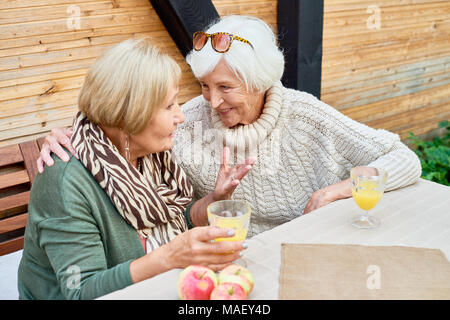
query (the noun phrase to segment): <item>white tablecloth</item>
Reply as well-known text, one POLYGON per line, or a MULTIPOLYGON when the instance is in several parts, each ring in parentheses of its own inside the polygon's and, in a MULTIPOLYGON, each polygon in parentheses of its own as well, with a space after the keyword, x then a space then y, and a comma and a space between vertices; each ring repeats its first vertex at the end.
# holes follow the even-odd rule
MULTIPOLYGON (((356 229, 350 225, 349 219, 361 212, 352 199, 340 200, 256 236, 247 240, 249 247, 244 254, 248 268, 253 273, 255 280, 255 286, 248 299, 278 299, 280 267, 281 263, 281 243, 320 243, 343 244, 380 245, 401 245, 441 249, 450 261, 450 187, 421 179, 415 185, 385 193, 380 202, 370 213, 381 218, 381 225, 376 229, 356 229)), ((165 273, 104 296, 99 299, 178 299, 177 292, 177 279, 181 269, 175 269, 165 273)))

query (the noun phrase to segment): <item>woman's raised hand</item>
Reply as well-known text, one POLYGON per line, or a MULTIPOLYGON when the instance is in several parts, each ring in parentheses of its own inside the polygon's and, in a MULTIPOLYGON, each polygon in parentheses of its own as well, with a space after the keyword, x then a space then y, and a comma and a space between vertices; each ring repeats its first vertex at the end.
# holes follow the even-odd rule
POLYGON ((232 241, 210 242, 217 238, 224 238, 234 236, 234 230, 208 226, 192 228, 191 229, 179 235, 167 244, 167 255, 165 255, 166 263, 172 268, 184 268, 190 265, 196 264, 206 266, 215 271, 219 271, 236 260, 240 258, 240 252, 247 247, 245 243, 241 241, 231 242, 232 241))
POLYGON ((238 164, 232 167, 229 167, 228 164, 230 156, 230 151, 228 147, 224 147, 222 151, 222 162, 218 174, 214 191, 213 196, 214 201, 230 199, 232 194, 236 188, 239 184, 241 179, 247 174, 252 167, 256 160, 253 156, 246 159, 243 164, 238 164))
POLYGON ((66 128, 55 128, 51 130, 50 135, 46 136, 43 144, 41 150, 39 158, 37 160, 37 167, 40 174, 44 171, 44 163, 49 166, 53 166, 54 162, 51 156, 52 151, 55 154, 64 161, 69 161, 69 155, 65 152, 61 146, 63 146, 73 155, 78 158, 77 154, 70 141, 70 139, 73 133, 72 129, 66 128))

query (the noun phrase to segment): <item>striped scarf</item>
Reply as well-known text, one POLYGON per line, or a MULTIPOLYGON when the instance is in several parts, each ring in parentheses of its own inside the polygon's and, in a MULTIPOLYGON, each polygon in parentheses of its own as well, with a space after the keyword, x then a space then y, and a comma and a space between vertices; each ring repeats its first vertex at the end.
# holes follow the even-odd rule
POLYGON ((104 133, 99 126, 89 121, 84 113, 78 112, 75 118, 73 128, 72 144, 78 153, 81 161, 90 172, 101 187, 108 195, 125 221, 138 231, 139 235, 147 239, 148 252, 157 248, 172 240, 177 235, 187 230, 187 225, 184 216, 184 212, 192 199, 193 189, 183 170, 172 158, 171 150, 148 155, 142 158, 142 174, 124 158, 104 133))

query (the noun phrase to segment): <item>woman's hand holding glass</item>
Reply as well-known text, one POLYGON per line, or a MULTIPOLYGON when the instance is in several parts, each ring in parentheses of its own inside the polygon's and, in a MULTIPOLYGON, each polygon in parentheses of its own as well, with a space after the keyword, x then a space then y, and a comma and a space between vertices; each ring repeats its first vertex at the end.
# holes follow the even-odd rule
POLYGON ((194 228, 174 238, 171 242, 167 244, 168 251, 166 257, 167 264, 174 268, 184 268, 193 264, 203 265, 208 267, 215 271, 222 269, 240 257, 240 252, 246 248, 243 241, 229 242, 230 241, 215 242, 211 241, 218 238, 228 238, 234 236, 234 230, 225 228, 220 228, 208 226, 194 228))

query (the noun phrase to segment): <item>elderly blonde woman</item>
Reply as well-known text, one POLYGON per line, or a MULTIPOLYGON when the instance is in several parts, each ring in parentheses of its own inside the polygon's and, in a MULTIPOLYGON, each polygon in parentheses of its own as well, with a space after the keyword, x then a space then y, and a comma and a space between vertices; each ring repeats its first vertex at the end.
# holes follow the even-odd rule
MULTIPOLYGON (((181 165, 193 183, 195 198, 199 199, 214 190, 216 177, 220 169, 220 151, 224 143, 230 148, 232 162, 241 163, 246 156, 251 155, 257 158, 251 171, 236 188, 232 198, 246 200, 252 205, 252 212, 249 237, 312 211, 331 202, 351 196, 349 172, 352 167, 363 165, 385 169, 389 175, 387 191, 415 183, 421 174, 420 162, 416 155, 400 141, 399 136, 382 129, 376 130, 353 120, 307 93, 283 87, 280 81, 284 68, 284 55, 277 46, 275 37, 269 26, 260 19, 242 16, 229 16, 223 18, 205 30, 194 34, 194 48, 187 57, 187 61, 201 85, 202 95, 191 100, 182 106, 187 119, 177 132, 174 150, 181 165)), ((58 153, 57 141, 63 142, 65 132, 60 130, 53 137, 49 137, 47 147, 58 153)), ((194 225, 207 225, 207 217, 203 211, 190 212, 194 225)), ((48 156, 48 149, 40 153, 45 161, 48 156)), ((37 164, 42 167, 42 159, 37 164)))
MULTIPOLYGON (((67 162, 56 160, 55 164, 36 177, 31 191, 23 257, 19 266, 18 286, 21 299, 92 299, 174 268, 182 268, 192 264, 202 264, 217 270, 239 258, 239 253, 246 245, 242 242, 209 242, 218 237, 228 237, 234 234, 232 230, 209 227, 189 229, 184 215, 192 199, 192 187, 182 168, 174 161, 171 151, 175 129, 185 120, 177 101, 180 68, 172 59, 161 53, 146 40, 128 40, 111 49, 95 62, 87 75, 79 96, 79 111, 74 122, 72 143, 79 156, 80 161, 73 157, 67 162)), ((217 181, 219 187, 190 207, 191 212, 202 211, 212 201, 229 197, 236 186, 231 182, 230 175, 243 176, 252 165, 229 167, 224 163, 217 181)))

